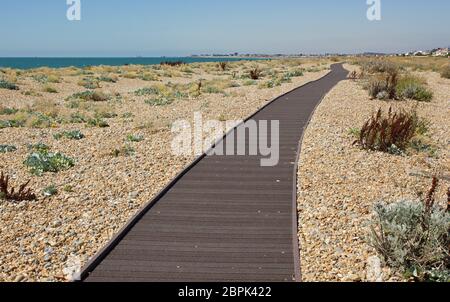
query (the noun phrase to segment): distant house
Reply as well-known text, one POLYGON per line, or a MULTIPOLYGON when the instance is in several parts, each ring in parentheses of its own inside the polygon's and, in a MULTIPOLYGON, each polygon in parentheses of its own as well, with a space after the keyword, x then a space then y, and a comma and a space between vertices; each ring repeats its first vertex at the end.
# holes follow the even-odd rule
POLYGON ((417 51, 412 54, 415 56, 426 56, 430 55, 430 53, 425 51, 417 51))
POLYGON ((433 56, 438 57, 444 56, 443 57, 449 56, 449 48, 440 48, 438 49, 433 52, 433 56))

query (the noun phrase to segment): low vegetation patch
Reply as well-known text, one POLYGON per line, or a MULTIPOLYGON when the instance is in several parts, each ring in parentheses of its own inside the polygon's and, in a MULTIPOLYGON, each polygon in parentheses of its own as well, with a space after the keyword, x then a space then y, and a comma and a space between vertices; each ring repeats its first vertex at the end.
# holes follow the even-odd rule
POLYGON ((281 85, 282 83, 282 81, 276 78, 274 78, 270 80, 262 83, 259 86, 259 88, 264 89, 268 89, 276 87, 281 85))
POLYGON ((135 153, 135 149, 130 146, 126 145, 119 149, 115 149, 111 152, 111 156, 115 157, 124 156, 133 156, 135 153))
POLYGON ((2 79, 0 79, 0 89, 15 90, 19 90, 19 87, 15 84, 2 79))
POLYGON ((0 153, 5 153, 14 152, 18 149, 14 146, 10 145, 0 145, 0 153))
MULTIPOLYGON (((386 100, 399 100, 410 99, 425 102, 429 102, 433 99, 433 94, 426 86, 426 81, 419 77, 407 74, 405 76, 400 74, 401 69, 397 64, 382 60, 374 60, 361 63, 362 69, 362 77, 368 74, 368 81, 365 87, 368 91, 370 96, 373 99, 386 100)), ((352 76, 356 79, 356 73, 352 76)))
POLYGON ((407 75, 408 76, 401 77, 396 86, 396 96, 401 99, 411 99, 424 102, 430 102, 433 97, 433 93, 426 88, 426 81, 423 79, 415 76, 407 75))
POLYGON ((50 93, 58 93, 57 89, 51 86, 46 85, 46 86, 43 87, 43 92, 50 93))
POLYGON ((153 106, 164 106, 172 104, 174 100, 173 99, 161 98, 152 98, 154 99, 150 99, 143 101, 147 104, 153 106))
POLYGON ((450 79, 450 65, 449 65, 445 67, 444 67, 441 72, 441 75, 443 78, 450 79))
POLYGON ((90 101, 95 102, 105 102, 109 100, 109 96, 104 93, 100 91, 83 91, 85 92, 76 93, 66 99, 67 101, 74 100, 90 101))
POLYGON ((144 137, 141 135, 133 135, 131 134, 127 136, 127 141, 132 142, 140 142, 144 140, 144 137))
POLYGON ((36 200, 36 196, 31 189, 27 188, 30 182, 29 181, 21 185, 17 191, 14 187, 9 188, 10 184, 9 183, 9 176, 5 176, 3 172, 1 172, 0 177, 0 199, 16 202, 36 200))
POLYGON ((368 61, 364 61, 360 62, 360 64, 364 73, 374 74, 379 73, 384 73, 391 74, 398 73, 399 69, 399 66, 395 63, 384 60, 370 60, 368 61))
POLYGON ((95 89, 100 88, 99 80, 94 78, 84 78, 78 82, 78 85, 83 87, 87 89, 95 89))
POLYGON ((43 195, 46 197, 50 197, 55 195, 59 192, 58 191, 55 185, 51 185, 43 189, 43 195))
POLYGON ((370 79, 368 83, 366 88, 367 88, 372 99, 381 99, 379 100, 396 99, 396 89, 398 82, 398 75, 397 71, 392 73, 382 74, 374 76, 370 79))
MULTIPOLYGON (((450 212, 436 205, 435 200, 435 194, 439 181, 434 177, 432 187, 423 201, 403 201, 392 204, 378 204, 375 208, 376 216, 373 222, 369 242, 384 259, 388 266, 404 274, 406 278, 413 278, 417 281, 437 281, 446 282, 450 281, 450 238, 449 234, 450 226, 450 212)), ((448 198, 450 202, 450 191, 448 198)))
POLYGON ((410 144, 415 135, 419 133, 423 127, 423 123, 414 111, 413 113, 403 111, 393 112, 391 107, 386 115, 380 108, 377 113, 372 116, 363 126, 359 133, 359 137, 355 144, 359 144, 363 149, 376 151, 387 152, 393 154, 401 154, 410 144))
POLYGON ((7 128, 13 128, 24 127, 25 125, 25 120, 21 118, 17 118, 19 119, 1 120, 0 121, 0 129, 7 128))
POLYGON ((74 130, 72 131, 64 131, 53 135, 55 139, 59 140, 63 138, 74 140, 80 140, 84 138, 84 135, 78 130, 74 130))
POLYGON ((173 67, 185 65, 186 63, 182 61, 164 61, 163 63, 162 61, 160 65, 170 66, 173 67))
POLYGON ((98 81, 110 83, 115 83, 117 82, 117 78, 115 77, 106 76, 102 76, 98 78, 98 81))
POLYGON ((58 152, 56 153, 52 153, 48 151, 48 148, 40 148, 29 155, 25 161, 24 160, 24 165, 27 166, 32 174, 40 176, 46 172, 51 172, 56 173, 60 171, 66 170, 74 166, 76 162, 72 159, 58 152))
POLYGON ((88 126, 95 127, 104 128, 108 128, 109 126, 108 122, 100 118, 89 118, 87 122, 88 126))
POLYGON ((19 110, 14 108, 4 107, 0 107, 0 115, 10 115, 17 114, 15 113, 19 112, 19 110))

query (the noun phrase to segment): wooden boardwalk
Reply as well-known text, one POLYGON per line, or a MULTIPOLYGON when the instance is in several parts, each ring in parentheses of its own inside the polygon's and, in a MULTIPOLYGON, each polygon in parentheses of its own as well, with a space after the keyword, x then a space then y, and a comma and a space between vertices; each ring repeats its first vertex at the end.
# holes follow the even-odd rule
POLYGON ((300 281, 299 252, 297 237, 296 176, 299 142, 314 110, 325 94, 348 75, 340 64, 335 64, 328 75, 317 81, 309 83, 275 100, 252 116, 251 120, 280 120, 280 161, 276 167, 261 167, 260 156, 202 156, 178 177, 126 225, 122 231, 101 251, 91 261, 82 272, 82 280, 90 282, 113 281, 237 281, 300 281))

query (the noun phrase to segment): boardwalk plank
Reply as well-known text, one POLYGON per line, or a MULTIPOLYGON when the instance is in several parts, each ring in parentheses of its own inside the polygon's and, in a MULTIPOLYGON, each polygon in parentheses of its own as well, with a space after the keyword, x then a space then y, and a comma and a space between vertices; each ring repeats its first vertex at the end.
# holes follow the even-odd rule
MULTIPOLYGON (((275 100, 251 117, 255 121, 280 120, 280 163, 274 167, 260 167, 261 156, 203 156, 189 167, 139 213, 99 254, 95 256, 82 272, 82 280, 90 282, 119 281, 129 282, 140 281, 292 281, 300 279, 297 233, 296 192, 296 179, 295 174, 299 142, 315 108, 325 94, 348 74, 340 64, 335 64, 328 75, 319 80, 307 84, 275 100)), ((246 143, 247 148, 254 145, 247 136, 246 143)), ((225 140, 221 146, 230 143, 225 140)))

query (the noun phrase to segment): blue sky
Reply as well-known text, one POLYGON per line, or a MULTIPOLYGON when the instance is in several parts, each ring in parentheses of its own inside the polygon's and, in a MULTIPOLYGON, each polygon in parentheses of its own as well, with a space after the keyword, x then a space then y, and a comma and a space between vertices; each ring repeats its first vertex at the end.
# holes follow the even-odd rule
POLYGON ((382 20, 378 22, 369 22, 366 17, 367 5, 365 0, 270 0, 102 0, 82 0, 82 21, 70 22, 66 19, 67 0, 0 0, 0 56, 134 56, 187 55, 197 53, 249 52, 254 53, 304 53, 376 51, 389 52, 431 48, 450 45, 450 27, 447 22, 450 12, 450 0, 382 0, 382 20))

